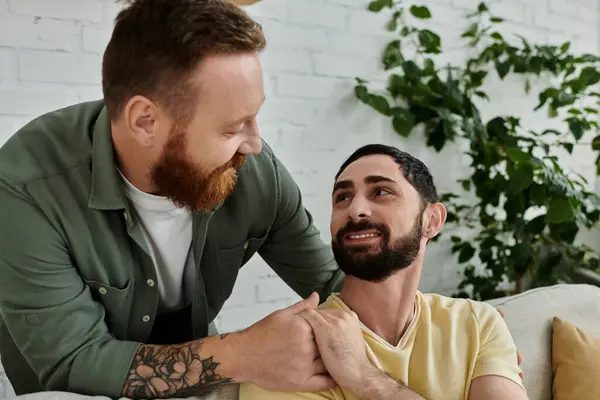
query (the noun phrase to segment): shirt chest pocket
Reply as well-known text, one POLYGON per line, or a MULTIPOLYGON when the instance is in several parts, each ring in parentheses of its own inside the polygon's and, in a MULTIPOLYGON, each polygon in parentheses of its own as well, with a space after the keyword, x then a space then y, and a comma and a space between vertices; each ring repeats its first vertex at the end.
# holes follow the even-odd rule
POLYGON ((222 302, 225 302, 230 295, 234 287, 240 268, 249 261, 252 257, 260 248, 266 240, 267 236, 266 233, 264 236, 248 239, 243 243, 231 249, 220 249, 216 251, 217 259, 217 268, 219 276, 220 296, 222 302))
POLYGON ((86 280, 86 283, 89 287, 95 300, 99 302, 103 305, 105 312, 105 320, 109 331, 118 339, 123 340, 127 338, 127 332, 128 328, 133 296, 134 278, 132 278, 122 287, 111 286, 95 280, 86 280))

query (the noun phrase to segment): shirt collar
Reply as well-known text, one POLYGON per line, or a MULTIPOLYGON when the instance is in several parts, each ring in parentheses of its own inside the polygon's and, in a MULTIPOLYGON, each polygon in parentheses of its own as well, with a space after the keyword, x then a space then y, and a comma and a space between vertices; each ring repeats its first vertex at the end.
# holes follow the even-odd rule
POLYGON ((92 126, 92 145, 91 186, 88 202, 90 208, 102 210, 118 210, 126 208, 126 201, 115 160, 115 154, 112 140, 110 119, 106 108, 104 105, 95 122, 92 126))

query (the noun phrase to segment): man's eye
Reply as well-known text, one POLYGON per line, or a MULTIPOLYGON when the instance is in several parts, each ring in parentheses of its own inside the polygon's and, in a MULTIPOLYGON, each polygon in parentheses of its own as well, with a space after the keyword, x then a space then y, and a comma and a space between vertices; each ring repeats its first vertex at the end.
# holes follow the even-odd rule
POLYGON ((347 194, 341 194, 336 197, 336 203, 339 202, 349 199, 349 195, 347 194))
POLYGON ((234 136, 240 134, 244 132, 245 128, 245 127, 242 128, 236 131, 230 132, 228 132, 228 135, 234 136))
POLYGON ((387 195, 392 194, 391 191, 390 191, 386 189, 380 188, 375 190, 375 194, 376 196, 387 195))

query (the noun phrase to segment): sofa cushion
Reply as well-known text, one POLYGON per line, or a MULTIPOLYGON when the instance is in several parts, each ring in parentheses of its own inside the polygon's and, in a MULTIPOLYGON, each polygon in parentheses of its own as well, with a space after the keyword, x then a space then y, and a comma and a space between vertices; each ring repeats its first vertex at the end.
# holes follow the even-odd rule
POLYGON ((554 373, 553 390, 554 400, 578 400, 586 398, 593 399, 600 399, 600 387, 597 382, 600 371, 600 339, 587 334, 576 326, 559 318, 555 317, 552 323, 552 367, 554 373))
POLYGON ((529 395, 529 400, 550 400, 552 396, 552 320, 556 317, 566 320, 593 336, 600 337, 600 287, 584 284, 559 284, 552 286, 538 288, 510 297, 488 301, 504 312, 506 322, 512 334, 516 344, 522 356, 522 366, 525 376, 524 383, 529 395))

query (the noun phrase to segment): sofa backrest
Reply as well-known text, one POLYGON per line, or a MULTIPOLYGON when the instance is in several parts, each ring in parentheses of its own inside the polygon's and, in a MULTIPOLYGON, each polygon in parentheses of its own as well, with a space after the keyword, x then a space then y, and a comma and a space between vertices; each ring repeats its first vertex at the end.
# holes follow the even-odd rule
POLYGON ((551 345, 552 332, 551 325, 553 317, 558 317, 573 324, 587 333, 600 338, 600 287, 584 284, 560 284, 552 286, 538 288, 510 297, 488 301, 504 312, 506 322, 512 334, 516 344, 522 356, 522 368, 525 376, 524 381, 530 400, 552 400, 552 384, 553 374, 552 370, 551 345))

